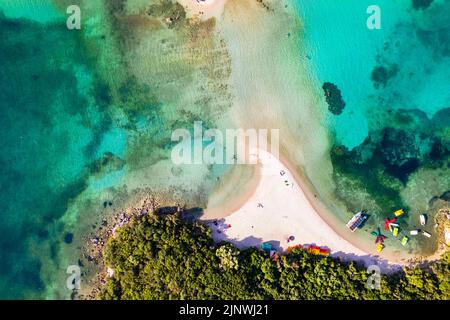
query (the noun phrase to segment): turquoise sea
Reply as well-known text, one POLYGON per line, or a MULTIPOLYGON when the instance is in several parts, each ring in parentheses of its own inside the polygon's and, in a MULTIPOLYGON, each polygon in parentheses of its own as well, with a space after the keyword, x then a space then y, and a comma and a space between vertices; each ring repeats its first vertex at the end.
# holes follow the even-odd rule
POLYGON ((80 44, 79 33, 71 33, 60 26, 65 24, 65 16, 57 12, 50 2, 43 1, 2 1, 0 7, 0 51, 1 69, 0 76, 1 126, 2 146, 0 156, 0 209, 2 220, 0 227, 0 252, 2 262, 0 266, 0 298, 41 298, 45 293, 45 284, 41 277, 42 261, 55 259, 60 246, 64 245, 65 228, 58 220, 66 211, 69 200, 77 196, 86 186, 87 177, 93 172, 88 167, 107 151, 120 155, 123 151, 125 136, 112 127, 110 117, 96 101, 91 92, 93 77, 90 66, 96 62, 89 59, 80 44))
POLYGON ((387 1, 345 0, 336 5, 332 0, 318 0, 314 1, 295 1, 305 26, 306 52, 320 82, 330 81, 334 83, 342 90, 346 106, 343 113, 336 119, 330 119, 335 130, 336 140, 351 149, 359 145, 367 138, 369 131, 380 126, 376 121, 381 121, 382 113, 388 109, 394 112, 398 110, 420 110, 427 118, 432 119, 440 110, 448 108, 450 104, 450 94, 448 90, 448 77, 450 73, 448 47, 450 23, 445 20, 449 13, 450 2, 436 0, 431 8, 415 10, 411 0, 401 0, 387 1), (366 25, 368 7, 374 4, 379 5, 381 14, 381 30, 370 30, 366 25), (376 67, 384 67, 386 71, 386 83, 376 88, 371 74, 376 67), (395 73, 389 77, 389 71, 395 73))
MULTIPOLYGON (((304 24, 304 39, 305 53, 301 58, 306 59, 312 73, 320 85, 328 81, 338 87, 346 105, 341 114, 328 113, 327 125, 333 146, 331 152, 337 197, 343 201, 350 213, 365 208, 374 217, 369 219, 367 233, 382 225, 383 220, 399 208, 405 208, 407 215, 398 220, 403 230, 418 227, 418 214, 426 212, 430 217, 440 208, 435 200, 447 199, 447 193, 450 189, 449 159, 450 117, 450 0, 421 1, 417 0, 357 1, 345 0, 337 2, 330 0, 298 1, 294 5, 304 24), (370 15, 367 10, 374 3, 380 8, 381 29, 368 29, 366 22, 370 15)), ((410 244, 411 248, 432 252, 436 244, 415 239, 410 244)), ((399 246, 399 240, 387 240, 388 245, 399 246)))
MULTIPOLYGON (((66 298, 71 294, 54 288, 63 288, 67 264, 76 263, 78 258, 62 254, 82 237, 81 220, 102 211, 104 200, 114 200, 117 189, 152 188, 167 184, 166 170, 172 175, 173 183, 185 192, 210 187, 224 168, 198 168, 198 172, 175 171, 165 164, 171 146, 170 137, 172 130, 201 118, 208 127, 221 112, 221 104, 205 95, 199 100, 208 107, 197 111, 180 109, 177 93, 158 98, 153 94, 160 88, 157 80, 147 83, 131 76, 124 52, 133 50, 125 35, 129 34, 111 12, 117 13, 125 8, 92 0, 86 31, 67 31, 65 7, 46 0, 0 0, 0 134, 1 138, 0 161, 0 299, 66 298), (81 213, 78 203, 90 212, 81 213)), ((429 201, 450 190, 449 160, 450 150, 450 0, 421 1, 422 7, 414 8, 412 0, 292 0, 304 26, 304 52, 299 52, 298 59, 305 59, 317 83, 331 82, 339 88, 346 105, 341 115, 328 114, 326 123, 333 146, 330 151, 338 197, 344 201, 350 211, 366 206, 375 213, 374 226, 396 207, 404 207, 415 213, 430 209, 429 201), (367 7, 374 3, 381 7, 381 30, 370 30, 366 27, 367 7), (353 197, 356 192, 365 197, 353 197)), ((189 66, 181 66, 176 72, 189 72, 189 66)), ((404 218, 404 225, 410 224, 411 215, 404 218)), ((137 26, 141 21, 135 20, 129 25, 137 26)), ((160 77, 166 77, 162 67, 160 77)))

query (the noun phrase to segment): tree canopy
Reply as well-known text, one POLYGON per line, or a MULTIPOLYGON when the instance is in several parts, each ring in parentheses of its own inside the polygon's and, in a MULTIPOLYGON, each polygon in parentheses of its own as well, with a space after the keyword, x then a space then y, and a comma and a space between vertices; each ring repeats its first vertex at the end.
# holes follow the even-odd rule
POLYGON ((450 254, 445 255, 439 262, 433 263, 425 269, 413 268, 387 276, 382 274, 380 289, 368 289, 367 284, 368 274, 366 268, 353 262, 345 263, 334 258, 312 255, 300 249, 293 249, 289 255, 283 255, 271 260, 266 252, 253 248, 241 250, 229 243, 214 243, 211 236, 211 230, 199 222, 183 220, 178 214, 168 215, 151 214, 135 220, 118 230, 116 237, 110 239, 104 252, 106 265, 114 269, 114 275, 107 280, 99 295, 99 299, 288 299, 450 299, 450 254))

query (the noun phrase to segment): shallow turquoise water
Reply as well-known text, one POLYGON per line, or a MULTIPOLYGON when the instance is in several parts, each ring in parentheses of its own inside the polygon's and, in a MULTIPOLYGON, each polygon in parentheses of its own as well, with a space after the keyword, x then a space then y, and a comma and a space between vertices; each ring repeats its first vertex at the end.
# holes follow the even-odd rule
POLYGON ((365 208, 376 217, 371 219, 369 225, 375 226, 397 208, 405 207, 409 215, 401 219, 403 229, 411 228, 420 211, 430 209, 430 200, 450 190, 450 181, 448 171, 449 148, 450 72, 450 0, 434 0, 428 8, 414 9, 412 0, 384 0, 376 1, 381 10, 381 30, 371 30, 366 27, 367 9, 375 1, 364 0, 355 1, 349 0, 337 1, 327 0, 296 0, 295 4, 305 28, 305 53, 299 59, 307 59, 310 70, 320 86, 325 82, 334 83, 340 90, 346 105, 341 115, 328 114, 328 124, 333 145, 331 152, 337 196, 345 202, 350 212, 365 208), (439 186, 427 190, 415 189, 418 185, 437 181, 439 186), (440 170, 439 177, 430 178, 422 170, 440 170))
MULTIPOLYGON (((184 181, 183 174, 191 175, 191 179, 201 180, 203 176, 182 167, 168 175, 164 167, 148 172, 144 170, 170 155, 170 137, 174 128, 183 127, 189 128, 198 117, 190 114, 176 115, 177 109, 168 111, 162 103, 155 102, 149 89, 132 79, 126 79, 116 92, 111 87, 123 80, 116 75, 123 72, 119 63, 114 64, 109 56, 106 74, 100 74, 98 51, 94 50, 105 39, 102 21, 90 21, 95 26, 87 33, 66 30, 65 15, 58 12, 49 1, 39 0, 0 1, 0 59, 2 67, 0 74, 0 133, 2 137, 2 147, 0 151, 0 208, 2 219, 0 226, 0 298, 68 298, 71 292, 65 289, 66 265, 76 263, 80 256, 63 256, 76 250, 74 242, 82 238, 84 232, 92 230, 89 219, 103 208, 102 192, 114 196, 114 188, 128 188, 124 176, 131 173, 133 188, 166 185, 171 177, 179 184, 184 183, 188 189, 178 191, 187 198, 194 189, 194 181, 184 181), (65 239, 73 239, 73 243, 66 243, 65 239)), ((213 181, 226 170, 215 166, 206 171, 207 178, 213 181)))
MULTIPOLYGON (((151 159, 150 165, 164 157, 170 149, 170 134, 173 128, 192 124, 193 120, 199 120, 195 114, 176 115, 175 110, 164 111, 165 106, 141 97, 142 88, 132 82, 123 89, 123 105, 129 100, 138 103, 131 111, 120 105, 112 107, 111 91, 96 73, 96 58, 89 53, 81 33, 66 31, 64 17, 46 0, 21 1, 2 0, 0 4, 0 98, 2 147, 0 151, 0 210, 2 217, 0 228, 0 298, 29 298, 44 297, 47 284, 42 278, 43 262, 50 261, 62 275, 66 266, 58 264, 58 254, 65 245, 64 238, 69 231, 60 219, 67 210, 69 203, 85 190, 95 193, 122 184, 126 171, 147 166, 149 162, 140 163, 142 159, 151 159), (101 162, 106 158, 120 159, 120 163, 103 172, 101 162)), ((336 84, 342 92, 346 107, 340 116, 329 114, 327 125, 334 144, 346 150, 339 156, 332 150, 334 170, 358 181, 371 181, 364 186, 381 209, 389 209, 408 204, 399 194, 418 168, 432 165, 441 168, 448 158, 450 91, 448 87, 450 76, 450 1, 435 1, 435 5, 446 4, 433 15, 433 6, 423 11, 413 10, 409 0, 377 0, 382 10, 382 30, 367 30, 366 25, 368 0, 295 0, 299 14, 305 25, 305 52, 297 57, 308 61, 311 73, 320 85, 326 81, 336 84), (371 81, 372 72, 377 65, 396 72, 382 84, 371 81), (385 187, 383 178, 374 178, 368 174, 378 170, 402 187, 385 187)), ((365 206, 345 193, 350 189, 336 177, 341 195, 351 211, 365 206)), ((226 167, 212 167, 209 172, 212 180, 226 172, 226 167)), ((142 176, 142 180, 159 178, 142 176)), ((111 69, 112 76, 119 70, 111 69)))
POLYGON ((305 26, 306 53, 310 58, 312 66, 320 82, 328 81, 334 83, 341 89, 346 105, 343 114, 336 118, 331 116, 330 122, 334 123, 337 141, 351 149, 362 143, 367 136, 370 126, 377 126, 374 122, 380 110, 385 108, 398 109, 418 109, 424 111, 431 118, 437 111, 450 105, 450 94, 448 90, 448 79, 450 75, 450 63, 448 55, 442 53, 440 57, 431 34, 427 37, 426 33, 441 28, 448 31, 449 22, 437 19, 432 25, 428 25, 433 14, 427 15, 412 9, 412 0, 384 0, 376 2, 381 10, 381 30, 371 30, 366 27, 366 19, 370 16, 365 12, 374 1, 364 0, 359 1, 347 0, 341 1, 337 4, 331 0, 304 1, 298 0, 296 4, 305 26), (400 68, 396 77, 390 81, 389 86, 383 90, 376 90, 371 79, 371 73, 380 60, 400 68), (422 32, 424 39, 420 39, 418 32, 422 32), (378 102, 380 97, 385 99, 384 103, 378 102))
MULTIPOLYGON (((24 2, 6 1, 0 7, 11 20, 0 14, 0 59, 2 66, 0 74, 0 103, 2 115, 0 119, 0 134, 2 138, 2 147, 0 153, 0 209, 2 220, 0 227, 0 249, 2 261, 0 265, 0 298, 23 298, 42 297, 44 286, 40 277, 41 261, 54 258, 60 246, 64 244, 64 226, 57 221, 67 209, 68 201, 78 195, 86 186, 86 180, 89 175, 89 165, 106 152, 111 152, 123 157, 125 141, 124 133, 111 127, 109 115, 96 104, 89 90, 92 79, 89 60, 81 48, 79 34, 67 32, 63 27, 65 21, 50 4, 24 2), (15 17, 32 19, 14 19, 15 17)), ((97 182, 99 190, 111 184, 106 179, 97 182)))
POLYGON ((43 23, 53 22, 64 18, 61 14, 53 5, 50 1, 46 0, 1 0, 1 9, 3 13, 6 17, 13 18, 23 18, 38 22, 43 23))

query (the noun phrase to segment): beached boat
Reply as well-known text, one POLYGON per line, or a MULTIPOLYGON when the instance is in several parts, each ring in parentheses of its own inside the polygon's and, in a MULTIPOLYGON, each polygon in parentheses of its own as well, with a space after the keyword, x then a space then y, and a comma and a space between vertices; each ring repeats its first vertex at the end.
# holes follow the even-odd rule
POLYGON ((353 232, 363 224, 363 223, 367 218, 367 216, 364 211, 360 211, 351 218, 347 224, 347 227, 353 232))
POLYGON ((421 214, 419 218, 420 218, 420 223, 423 227, 426 223, 427 219, 426 220, 426 216, 425 214, 421 214))
POLYGON ((401 241, 401 244, 404 246, 408 243, 409 239, 407 236, 404 236, 401 241))
POLYGON ((432 235, 428 232, 424 230, 422 230, 422 234, 427 237, 430 238, 431 238, 432 235))
POLYGON ((402 209, 400 209, 396 211, 395 210, 394 215, 397 217, 402 216, 404 214, 404 210, 402 209))
POLYGON ((377 252, 381 252, 383 250, 384 246, 382 243, 378 243, 376 247, 377 252))
POLYGON ((420 230, 418 229, 414 230, 412 230, 410 231, 410 235, 414 235, 414 236, 419 234, 420 230))
POLYGON ((399 228, 398 227, 394 227, 393 232, 393 236, 396 237, 397 237, 399 232, 399 228))

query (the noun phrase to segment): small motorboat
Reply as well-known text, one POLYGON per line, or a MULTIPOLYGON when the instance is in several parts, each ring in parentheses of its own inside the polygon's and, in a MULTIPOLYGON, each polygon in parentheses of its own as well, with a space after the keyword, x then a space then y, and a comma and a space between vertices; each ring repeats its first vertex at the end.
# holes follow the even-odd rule
POLYGON ((421 214, 419 218, 420 218, 420 223, 422 226, 426 225, 427 219, 426 214, 421 214))
POLYGON ((418 229, 414 229, 416 230, 412 230, 410 231, 410 235, 413 235, 414 236, 419 234, 420 230, 418 229))
POLYGON ((347 227, 353 232, 359 228, 368 217, 365 213, 364 211, 360 211, 351 218, 347 224, 347 227))
POLYGON ((428 238, 431 238, 432 235, 428 232, 424 230, 422 230, 422 234, 428 238))

